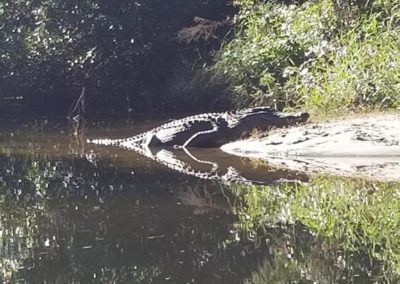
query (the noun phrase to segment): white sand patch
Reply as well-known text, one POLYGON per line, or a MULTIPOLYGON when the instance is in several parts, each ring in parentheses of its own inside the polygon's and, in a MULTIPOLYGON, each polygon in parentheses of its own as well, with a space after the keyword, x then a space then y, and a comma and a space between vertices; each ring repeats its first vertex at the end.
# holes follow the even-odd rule
POLYGON ((277 129, 272 131, 265 137, 257 139, 248 139, 227 144, 222 146, 222 150, 231 154, 267 160, 269 163, 300 171, 318 173, 329 173, 343 175, 372 177, 373 179, 400 180, 400 112, 391 114, 374 114, 368 116, 337 121, 324 122, 304 125, 285 129, 277 129))

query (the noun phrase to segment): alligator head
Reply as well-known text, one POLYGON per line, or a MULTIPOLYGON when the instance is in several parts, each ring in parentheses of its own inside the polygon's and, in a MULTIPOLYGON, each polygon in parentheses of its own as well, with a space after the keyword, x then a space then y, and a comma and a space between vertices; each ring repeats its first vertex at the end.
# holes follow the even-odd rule
POLYGON ((309 117, 309 114, 304 112, 290 113, 282 112, 273 110, 268 107, 257 107, 259 108, 248 109, 242 110, 235 113, 231 114, 235 119, 237 121, 237 125, 241 128, 250 130, 256 128, 261 130, 265 130, 276 127, 278 128, 293 125, 307 121, 309 117))

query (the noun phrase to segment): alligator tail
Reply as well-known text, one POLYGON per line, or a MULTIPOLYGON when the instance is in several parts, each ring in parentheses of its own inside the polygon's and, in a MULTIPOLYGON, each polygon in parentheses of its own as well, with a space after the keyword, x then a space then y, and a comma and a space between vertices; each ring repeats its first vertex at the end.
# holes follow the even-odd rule
POLYGON ((115 139, 103 138, 105 139, 89 139, 88 138, 87 143, 91 143, 99 145, 114 146, 120 146, 128 148, 132 148, 139 147, 144 144, 145 136, 144 134, 140 134, 129 138, 115 139))

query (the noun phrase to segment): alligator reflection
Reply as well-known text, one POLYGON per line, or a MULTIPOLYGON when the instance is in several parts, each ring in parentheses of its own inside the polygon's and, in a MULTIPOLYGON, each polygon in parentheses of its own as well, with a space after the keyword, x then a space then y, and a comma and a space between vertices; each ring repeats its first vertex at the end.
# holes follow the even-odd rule
POLYGON ((184 174, 204 179, 217 180, 225 182, 236 182, 258 184, 270 184, 274 182, 285 180, 305 180, 307 177, 298 173, 280 169, 275 169, 248 159, 238 158, 224 153, 218 149, 205 149, 185 148, 180 150, 168 149, 162 149, 153 154, 154 159, 158 162, 169 168, 184 174))
POLYGON ((0 133, 0 251, 0 283, 246 283, 332 283, 359 280, 361 284, 387 273, 376 260, 372 262, 365 244, 373 243, 383 257, 377 259, 398 264, 398 239, 398 186, 374 191, 376 183, 367 188, 364 184, 348 188, 347 181, 333 188, 328 182, 324 188, 319 182, 310 187, 294 182, 277 183, 281 179, 299 179, 303 178, 291 173, 271 170, 266 166, 208 149, 186 151, 170 149, 151 153, 157 158, 149 159, 130 150, 79 143, 62 135, 29 136, 24 133, 12 135, 0 133), (365 189, 366 200, 352 194, 360 189, 365 189), (249 183, 260 182, 277 182, 270 186, 260 186, 249 183), (207 173, 212 179, 199 179, 198 171, 207 173), (362 232, 374 241, 368 243, 358 235, 362 232), (337 235, 339 242, 331 243, 327 236, 337 235), (349 208, 353 214, 336 217, 336 212, 348 213, 349 208), (354 237, 348 248, 341 241, 349 241, 349 235, 354 237), (362 244, 356 254, 354 248, 358 244, 362 244))
POLYGON ((155 175, 149 168, 132 170, 115 161, 98 161, 97 167, 82 158, 60 158, 43 155, 28 155, 0 155, 0 282, 5 283, 119 283, 123 282, 140 283, 240 283, 236 278, 242 279, 248 275, 260 260, 261 254, 252 247, 245 247, 232 232, 235 220, 225 195, 221 194, 221 185, 214 181, 199 180, 195 178, 183 179, 174 173, 155 175))
MULTIPOLYGON (((222 182, 235 182, 255 184, 270 184, 287 180, 299 180, 304 181, 309 178, 304 174, 289 170, 270 167, 264 162, 234 156, 225 153, 219 149, 215 148, 189 148, 175 149, 171 147, 163 148, 147 148, 144 156, 168 168, 188 176, 209 180, 218 180, 222 182)), ((145 153, 142 151, 138 151, 134 148, 130 149, 124 149, 114 146, 107 146, 107 148, 114 148, 110 152, 132 151, 141 154, 145 153)), ((94 148, 94 153, 105 146, 96 146, 94 148)))

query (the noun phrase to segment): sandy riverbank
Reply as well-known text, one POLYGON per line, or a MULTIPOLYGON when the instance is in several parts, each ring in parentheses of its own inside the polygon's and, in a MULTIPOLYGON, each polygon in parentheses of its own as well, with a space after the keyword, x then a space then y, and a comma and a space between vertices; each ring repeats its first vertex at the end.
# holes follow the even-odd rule
POLYGON ((395 180, 400 181, 400 112, 384 114, 372 114, 338 120, 314 123, 283 129, 274 129, 261 138, 252 138, 234 142, 221 146, 222 150, 231 154, 267 160, 270 164, 307 173, 327 173, 336 175, 359 176, 382 180, 395 180))

